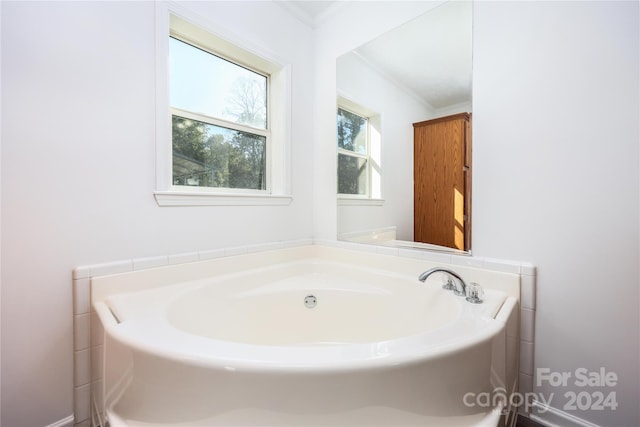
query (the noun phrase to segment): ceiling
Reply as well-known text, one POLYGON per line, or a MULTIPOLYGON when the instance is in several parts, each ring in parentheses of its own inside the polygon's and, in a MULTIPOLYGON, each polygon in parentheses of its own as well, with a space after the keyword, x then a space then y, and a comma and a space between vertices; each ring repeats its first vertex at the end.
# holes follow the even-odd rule
POLYGON ((428 104, 435 110, 471 102, 472 60, 472 3, 465 1, 448 1, 417 18, 391 31, 356 49, 355 53, 381 74, 407 89, 428 104))
POLYGON ((347 1, 334 1, 280 0, 276 0, 277 3, 286 9, 304 23, 313 28, 318 26, 338 9, 348 3, 347 1))
MULTIPOLYGON (((465 103, 471 103, 472 59, 472 1, 447 1, 439 6, 358 48, 353 51, 381 74, 413 94, 435 110, 465 103)), ((333 1, 277 0, 279 4, 307 25, 315 29, 327 19, 349 5, 353 1, 333 1)))

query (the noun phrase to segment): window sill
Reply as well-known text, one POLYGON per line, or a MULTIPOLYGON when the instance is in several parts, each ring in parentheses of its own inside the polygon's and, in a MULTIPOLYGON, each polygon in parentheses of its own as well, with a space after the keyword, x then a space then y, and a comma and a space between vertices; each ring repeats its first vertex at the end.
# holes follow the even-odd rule
POLYGON ((380 206, 384 205, 385 199, 369 198, 356 198, 338 197, 337 202, 338 206, 380 206))
POLYGON ((267 194, 263 195, 251 194, 233 194, 185 192, 171 191, 156 191, 154 194, 156 201, 160 207, 191 206, 262 206, 289 205, 293 198, 291 195, 271 195, 267 194))

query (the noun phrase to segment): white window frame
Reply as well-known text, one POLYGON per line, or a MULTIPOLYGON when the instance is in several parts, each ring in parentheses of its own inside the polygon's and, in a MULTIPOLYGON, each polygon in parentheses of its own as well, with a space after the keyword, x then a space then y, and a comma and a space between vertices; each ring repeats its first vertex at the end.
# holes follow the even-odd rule
MULTIPOLYGON (((380 134, 380 115, 343 96, 339 96, 337 102, 336 114, 341 109, 350 112, 366 119, 367 120, 366 133, 366 154, 362 154, 347 150, 337 147, 336 161, 339 154, 366 159, 367 165, 367 185, 366 194, 349 194, 337 193, 338 205, 365 205, 376 206, 383 205, 381 182, 376 185, 373 182, 375 170, 380 176, 380 134), (376 152, 374 156, 372 152, 372 147, 374 135, 378 138, 376 152)), ((381 181, 381 176, 377 179, 381 181)))
MULTIPOLYGON (((293 199, 290 193, 290 129, 291 117, 290 96, 291 74, 289 65, 282 65, 284 61, 276 60, 274 56, 229 33, 224 33, 205 19, 176 3, 156 2, 156 189, 153 194, 159 206, 267 205, 289 205, 293 199), (170 104, 169 53, 169 40, 171 35, 179 39, 268 76, 268 129, 263 133, 267 138, 266 147, 265 190, 242 189, 173 185, 172 168, 172 135, 171 122, 173 113, 207 123, 216 124, 210 117, 201 117, 197 114, 172 108, 170 104)), ((260 134, 256 129, 250 128, 249 133, 260 134)), ((218 125, 229 127, 223 120, 218 125)))

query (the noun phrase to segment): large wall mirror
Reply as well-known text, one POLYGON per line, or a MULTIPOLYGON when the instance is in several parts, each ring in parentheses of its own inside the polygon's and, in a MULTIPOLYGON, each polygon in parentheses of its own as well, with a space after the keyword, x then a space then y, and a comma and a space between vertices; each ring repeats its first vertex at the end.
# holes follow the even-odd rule
POLYGON ((339 57, 337 63, 338 239, 356 242, 469 253, 470 247, 472 68, 472 2, 449 0, 421 16, 339 57), (426 226, 432 230, 428 236, 422 232, 426 226), (440 233, 447 238, 432 237, 440 233), (433 211, 442 208, 446 213, 433 211))

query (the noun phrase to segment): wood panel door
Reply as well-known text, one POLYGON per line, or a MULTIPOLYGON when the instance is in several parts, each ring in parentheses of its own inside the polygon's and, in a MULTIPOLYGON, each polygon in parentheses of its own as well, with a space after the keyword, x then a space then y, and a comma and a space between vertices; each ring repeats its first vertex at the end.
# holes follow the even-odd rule
POLYGON ((429 243, 467 251, 470 247, 470 166, 471 159, 470 114, 464 113, 452 116, 421 122, 414 124, 414 241, 429 243))

